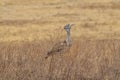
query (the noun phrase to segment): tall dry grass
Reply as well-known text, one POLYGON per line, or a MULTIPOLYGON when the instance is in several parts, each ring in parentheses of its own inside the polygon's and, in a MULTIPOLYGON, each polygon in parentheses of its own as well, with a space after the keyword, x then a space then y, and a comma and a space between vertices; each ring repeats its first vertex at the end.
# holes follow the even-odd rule
POLYGON ((120 40, 114 39, 95 40, 83 39, 73 39, 72 41, 72 45, 70 49, 68 51, 61 54, 58 54, 51 56, 47 59, 45 59, 46 54, 51 47, 55 45, 52 43, 57 43, 56 39, 57 40, 60 41, 62 37, 56 34, 52 34, 54 35, 48 35, 50 36, 43 41, 41 39, 40 41, 36 40, 31 42, 27 41, 23 41, 5 42, 1 42, 0 45, 0 80, 120 80, 120 40))

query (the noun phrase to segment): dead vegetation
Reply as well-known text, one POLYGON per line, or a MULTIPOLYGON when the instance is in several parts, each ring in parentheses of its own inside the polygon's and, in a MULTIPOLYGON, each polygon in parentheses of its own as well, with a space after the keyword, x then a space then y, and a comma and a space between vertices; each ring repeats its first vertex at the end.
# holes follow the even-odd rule
POLYGON ((22 41, 24 42, 1 42, 0 45, 0 80, 34 80, 38 79, 45 80, 119 80, 120 78, 120 53, 119 55, 120 47, 120 40, 95 40, 89 40, 81 39, 79 40, 73 40, 73 44, 70 50, 70 51, 67 52, 60 55, 61 54, 57 54, 48 58, 47 60, 43 57, 45 57, 48 50, 52 45, 47 42, 43 41, 38 41, 28 42, 22 41))
POLYGON ((11 0, 7 1, 3 0, 0 4, 1 9, 0 18, 0 75, 0 80, 120 80, 120 29, 119 25, 120 15, 120 7, 119 0, 114 1, 112 0, 102 0, 104 1, 96 0, 78 0, 74 1, 68 0, 39 0, 41 1, 35 0, 11 0), (67 23, 71 23, 71 22, 76 24, 72 32, 73 37, 72 43, 72 47, 67 51, 62 54, 57 54, 50 57, 46 60, 45 57, 48 51, 53 47, 55 43, 62 40, 64 36, 64 33, 61 29, 61 31, 55 27, 61 27, 67 23))

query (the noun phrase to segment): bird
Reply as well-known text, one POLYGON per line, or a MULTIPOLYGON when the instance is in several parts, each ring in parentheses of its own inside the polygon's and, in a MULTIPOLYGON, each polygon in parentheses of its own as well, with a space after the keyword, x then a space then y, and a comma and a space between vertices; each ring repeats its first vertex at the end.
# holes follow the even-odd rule
POLYGON ((71 37, 70 30, 72 25, 73 27, 73 24, 68 24, 64 26, 64 28, 67 33, 66 40, 59 42, 54 45, 50 51, 48 51, 47 56, 44 58, 46 59, 50 56, 54 55, 56 53, 62 53, 62 51, 63 51, 71 46, 71 37))

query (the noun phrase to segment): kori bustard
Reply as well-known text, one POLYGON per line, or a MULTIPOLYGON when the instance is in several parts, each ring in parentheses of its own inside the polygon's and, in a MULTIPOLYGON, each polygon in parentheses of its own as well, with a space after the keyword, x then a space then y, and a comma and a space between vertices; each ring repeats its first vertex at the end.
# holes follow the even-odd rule
POLYGON ((70 47, 71 45, 71 36, 70 32, 71 28, 73 25, 74 24, 68 24, 64 26, 64 28, 67 33, 66 40, 65 40, 61 42, 56 43, 49 52, 48 51, 46 58, 45 56, 46 59, 50 56, 54 55, 56 53, 61 53, 66 47, 70 47))

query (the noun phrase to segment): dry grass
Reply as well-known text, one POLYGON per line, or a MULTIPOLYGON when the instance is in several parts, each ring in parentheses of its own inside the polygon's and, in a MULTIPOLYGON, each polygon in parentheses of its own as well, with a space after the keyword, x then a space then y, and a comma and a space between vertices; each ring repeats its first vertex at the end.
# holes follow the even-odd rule
POLYGON ((48 50, 53 45, 48 42, 50 41, 45 42, 45 41, 23 42, 1 42, 0 45, 0 80, 39 80, 37 79, 46 80, 119 80, 120 78, 120 53, 119 55, 120 47, 120 40, 89 40, 82 39, 78 40, 73 40, 73 44, 69 51, 60 55, 61 54, 57 54, 50 57, 46 60, 45 57, 48 50))
POLYGON ((0 80, 120 80, 120 23, 119 25, 120 17, 120 7, 119 0, 114 0, 116 1, 110 0, 74 0, 76 1, 68 0, 23 0, 1 0, 0 7, 0 80), (61 28, 67 23, 72 23, 76 25, 72 29, 72 47, 67 51, 62 54, 57 54, 50 57, 46 60, 45 58, 48 52, 56 42, 63 40, 65 36, 65 32, 61 28))
POLYGON ((68 23, 72 23, 76 25, 74 27, 72 30, 73 33, 71 34, 75 37, 80 37, 96 39, 109 39, 113 38, 116 39, 120 39, 120 22, 119 24, 120 18, 120 7, 119 0, 114 0, 116 1, 110 0, 89 0, 91 1, 85 0, 78 0, 74 1, 68 0, 39 0, 41 1, 35 0, 18 0, 1 0, 0 7, 0 41, 13 41, 20 40, 18 41, 27 40, 32 41, 36 37, 43 40, 45 37, 49 29, 50 33, 56 29, 56 28, 61 27, 68 23))

